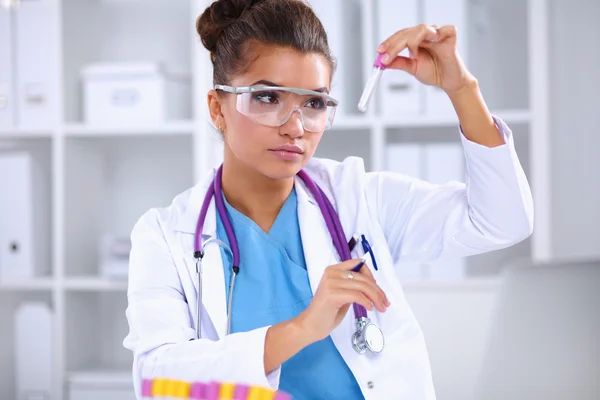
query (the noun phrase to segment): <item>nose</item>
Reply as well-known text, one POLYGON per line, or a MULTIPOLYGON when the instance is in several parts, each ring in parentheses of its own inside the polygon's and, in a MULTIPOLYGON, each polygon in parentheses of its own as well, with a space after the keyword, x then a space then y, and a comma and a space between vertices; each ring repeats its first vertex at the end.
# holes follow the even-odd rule
POLYGON ((300 110, 295 108, 291 112, 291 114, 287 120, 280 128, 280 133, 289 136, 294 139, 300 137, 304 135, 304 128, 302 120, 303 117, 300 110))

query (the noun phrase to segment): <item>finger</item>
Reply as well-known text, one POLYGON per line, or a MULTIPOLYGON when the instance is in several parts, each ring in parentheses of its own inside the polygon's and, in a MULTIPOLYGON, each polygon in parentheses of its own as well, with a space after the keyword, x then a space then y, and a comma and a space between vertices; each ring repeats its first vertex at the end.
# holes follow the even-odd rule
POLYGON ((412 59, 416 59, 418 55, 420 46, 425 43, 437 41, 439 39, 438 34, 436 29, 428 25, 423 24, 418 27, 416 34, 411 35, 407 40, 407 46, 412 54, 412 59))
POLYGON ((377 283, 370 269, 371 268, 362 268, 360 272, 360 276, 362 277, 363 276, 372 282, 376 285, 376 289, 380 292, 380 296, 382 296, 385 302, 386 307, 389 307, 390 305, 389 299, 383 290, 377 283))
MULTIPOLYGON (((339 264, 328 267, 335 271, 335 275, 332 276, 332 278, 340 278, 344 280, 349 280, 348 274, 356 265, 365 261, 361 258, 346 261, 339 264), (339 274, 339 272, 343 272, 343 274, 339 274)), ((387 296, 383 290, 379 287, 376 281, 369 268, 364 265, 359 271, 354 273, 354 278, 359 280, 364 279, 368 279, 372 283, 382 299, 383 302, 388 308, 391 304, 387 296)))
POLYGON ((446 25, 437 29, 438 38, 437 42, 445 41, 446 40, 451 39, 456 40, 457 33, 457 29, 456 26, 452 25, 446 25))
POLYGON ((412 75, 416 74, 415 73, 416 65, 416 60, 406 57, 402 56, 398 56, 386 67, 389 69, 395 69, 404 71, 412 75))
POLYGON ((370 299, 361 292, 356 290, 350 290, 338 289, 334 295, 335 301, 339 304, 345 305, 347 304, 356 303, 362 305, 366 310, 373 311, 374 306, 370 299))
POLYGON ((416 58, 419 52, 418 48, 422 42, 436 38, 437 29, 425 24, 421 24, 421 25, 404 30, 399 31, 385 41, 386 55, 382 59, 382 61, 386 66, 394 60, 399 53, 408 47, 411 53, 411 58, 416 58))
POLYGON ((344 290, 351 290, 360 291, 364 295, 374 304, 378 311, 384 312, 387 307, 385 299, 385 295, 381 289, 374 283, 357 273, 352 280, 347 278, 337 281, 337 288, 344 290))
POLYGON ((399 30, 380 43, 378 47, 377 46, 376 51, 380 53, 387 52, 392 46, 394 41, 397 41, 401 36, 407 32, 409 28, 399 30))

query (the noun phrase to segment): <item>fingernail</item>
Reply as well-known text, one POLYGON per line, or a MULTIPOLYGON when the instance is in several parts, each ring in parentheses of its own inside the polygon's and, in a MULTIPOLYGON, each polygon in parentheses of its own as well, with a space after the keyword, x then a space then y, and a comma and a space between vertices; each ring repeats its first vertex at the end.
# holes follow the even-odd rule
POLYGON ((385 46, 382 44, 380 44, 376 49, 377 52, 381 52, 385 50, 385 46))
POLYGON ((383 56, 381 60, 382 63, 387 63, 390 58, 389 54, 387 54, 383 56))

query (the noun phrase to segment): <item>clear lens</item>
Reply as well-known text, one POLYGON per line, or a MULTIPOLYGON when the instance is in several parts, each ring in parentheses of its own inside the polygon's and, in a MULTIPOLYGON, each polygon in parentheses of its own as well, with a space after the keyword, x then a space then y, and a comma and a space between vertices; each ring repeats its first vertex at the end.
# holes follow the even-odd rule
POLYGON ((318 132, 323 131, 331 127, 335 113, 336 106, 323 96, 313 95, 302 95, 282 90, 267 90, 238 94, 236 109, 244 115, 265 126, 278 127, 284 124, 297 112, 305 130, 309 131, 318 132))

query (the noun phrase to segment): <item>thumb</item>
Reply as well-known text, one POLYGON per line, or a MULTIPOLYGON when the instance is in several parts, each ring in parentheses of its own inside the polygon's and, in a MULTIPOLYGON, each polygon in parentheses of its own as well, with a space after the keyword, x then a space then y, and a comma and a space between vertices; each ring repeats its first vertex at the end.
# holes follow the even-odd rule
POLYGON ((397 56, 387 67, 387 69, 395 69, 404 71, 414 75, 415 66, 416 60, 407 57, 401 56, 397 56))

